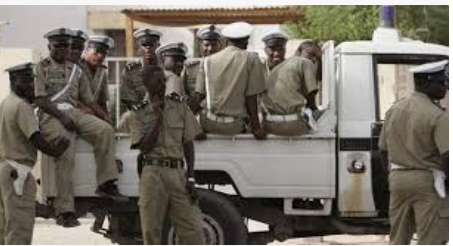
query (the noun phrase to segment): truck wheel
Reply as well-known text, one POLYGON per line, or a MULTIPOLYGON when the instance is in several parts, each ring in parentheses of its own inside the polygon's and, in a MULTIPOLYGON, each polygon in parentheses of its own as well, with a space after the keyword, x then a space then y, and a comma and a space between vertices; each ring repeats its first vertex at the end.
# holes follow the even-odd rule
MULTIPOLYGON (((216 192, 202 189, 197 190, 199 201, 199 205, 203 215, 205 238, 206 236, 206 244, 211 245, 243 245, 247 243, 248 230, 241 215, 234 205, 228 200, 226 196, 216 192)), ((162 244, 165 245, 167 244, 172 245, 178 244, 178 239, 174 229, 171 225, 168 215, 163 227, 162 240, 162 244)))

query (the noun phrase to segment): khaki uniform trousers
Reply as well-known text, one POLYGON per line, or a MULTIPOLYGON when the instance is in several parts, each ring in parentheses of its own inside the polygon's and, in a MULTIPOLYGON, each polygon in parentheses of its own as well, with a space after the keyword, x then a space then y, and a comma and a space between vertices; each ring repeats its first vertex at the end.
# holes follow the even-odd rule
POLYGON ((410 244, 413 234, 417 232, 418 244, 422 245, 429 244, 439 245, 444 244, 448 241, 448 197, 442 200, 436 192, 433 184, 434 180, 432 172, 428 170, 392 170, 389 177, 390 199, 390 205, 389 212, 391 228, 390 235, 390 244, 410 244))
POLYGON ((150 166, 145 166, 141 175, 139 189, 139 204, 142 232, 145 245, 152 244, 161 244, 161 234, 166 214, 168 214, 177 234, 180 244, 194 245, 197 244, 205 244, 202 215, 198 206, 192 203, 187 193, 186 186, 186 172, 182 169, 174 169, 150 166))
POLYGON ((302 135, 307 134, 309 133, 311 129, 309 125, 304 121, 300 121, 280 122, 272 122, 264 120, 263 123, 263 127, 265 131, 271 134, 277 135, 280 136, 298 136, 302 135))
POLYGON ((236 119, 234 122, 228 123, 219 122, 210 120, 206 118, 206 114, 201 114, 200 117, 200 124, 204 132, 214 134, 231 136, 243 133, 245 129, 245 124, 244 120, 240 119, 236 119))
POLYGON ((67 150, 59 157, 54 159, 56 171, 56 182, 57 194, 54 202, 55 210, 57 215, 66 212, 74 212, 74 191, 72 179, 73 169, 75 162, 75 152, 76 134, 89 143, 94 149, 95 162, 97 166, 96 174, 98 186, 108 181, 118 179, 118 169, 115 162, 114 130, 109 124, 95 116, 83 113, 77 109, 72 109, 69 113, 75 122, 77 128, 76 133, 68 132, 60 122, 54 117, 44 114, 41 116, 40 121, 41 132, 48 142, 55 142, 61 137, 65 137, 69 139, 71 143, 67 150))
POLYGON ((30 172, 24 184, 23 193, 20 197, 17 195, 14 189, 13 183, 15 179, 11 174, 14 168, 7 164, 0 162, 0 240, 0 244, 13 245, 30 245, 32 242, 33 227, 35 222, 36 202, 36 194, 37 188, 35 179, 30 172))

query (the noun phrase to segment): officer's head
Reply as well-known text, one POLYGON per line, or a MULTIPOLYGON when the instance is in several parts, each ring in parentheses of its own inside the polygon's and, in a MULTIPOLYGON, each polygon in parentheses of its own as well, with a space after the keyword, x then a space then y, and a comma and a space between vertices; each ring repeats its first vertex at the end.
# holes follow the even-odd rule
POLYGON ((162 35, 162 33, 156 30, 154 30, 147 28, 143 28, 134 32, 134 37, 136 41, 137 45, 138 43, 139 52, 143 59, 148 60, 150 60, 152 56, 160 45, 160 39, 162 35))
POLYGON ((315 65, 317 71, 316 73, 318 81, 322 79, 322 52, 321 48, 316 42, 312 41, 305 41, 301 43, 296 51, 295 55, 298 56, 311 60, 315 65))
POLYGON ((73 35, 71 36, 70 43, 70 52, 68 58, 71 62, 78 62, 81 58, 83 52, 85 48, 85 43, 88 39, 88 35, 81 30, 76 29, 72 29, 73 35))
POLYGON ((58 28, 50 31, 44 35, 44 38, 48 39, 48 48, 50 53, 50 57, 56 61, 57 62, 61 63, 65 61, 68 57, 70 49, 70 39, 73 34, 73 33, 70 29, 64 28, 58 28))
POLYGON ((442 61, 429 63, 418 66, 411 69, 410 72, 413 73, 414 77, 415 90, 423 93, 433 100, 440 100, 444 98, 447 92, 449 87, 448 85, 449 81, 448 72, 448 67, 449 63, 447 59, 442 61))
POLYGON ((253 31, 253 26, 245 22, 237 22, 230 24, 227 26, 222 30, 222 34, 227 40, 227 44, 230 46, 234 46, 244 50, 248 48, 249 39, 253 31))
POLYGON ((10 87, 13 92, 20 97, 31 101, 34 97, 34 82, 33 63, 27 63, 21 64, 4 70, 9 73, 10 87))
POLYGON ((87 45, 85 53, 85 59, 89 65, 94 66, 101 66, 103 63, 108 53, 109 49, 113 48, 114 44, 114 40, 107 36, 91 36, 87 42, 87 45))
POLYGON ((267 56, 267 59, 269 67, 273 68, 274 67, 283 61, 284 61, 286 52, 286 46, 288 39, 288 37, 284 34, 280 32, 277 32, 273 31, 273 32, 266 34, 262 39, 265 45, 265 52, 267 56))
POLYGON ((209 27, 201 29, 197 32, 197 36, 200 41, 202 54, 204 57, 216 53, 222 49, 222 45, 221 40, 222 38, 221 31, 218 29, 213 25, 209 26, 209 27))
POLYGON ((175 74, 180 75, 184 67, 184 62, 186 59, 186 54, 188 50, 187 46, 183 43, 171 43, 159 47, 156 51, 156 53, 160 60, 162 65, 165 70, 174 72, 175 74))

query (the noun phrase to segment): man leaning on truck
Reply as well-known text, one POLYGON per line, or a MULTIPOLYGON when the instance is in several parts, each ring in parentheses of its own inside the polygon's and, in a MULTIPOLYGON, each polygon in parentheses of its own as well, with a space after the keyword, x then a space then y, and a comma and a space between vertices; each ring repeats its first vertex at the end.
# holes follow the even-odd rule
POLYGON ((379 143, 385 168, 390 170, 389 178, 390 200, 389 214, 390 218, 390 244, 409 244, 416 231, 418 238, 418 244, 444 244, 448 242, 448 171, 449 141, 448 137, 449 127, 448 113, 438 105, 438 101, 444 98, 448 89, 448 60, 426 64, 410 69, 414 75, 415 91, 410 97, 395 103, 387 112, 379 143))
POLYGON ((35 179, 31 171, 37 159, 37 149, 51 156, 58 157, 67 149, 70 143, 68 139, 62 138, 53 144, 49 144, 42 136, 39 129, 39 124, 33 111, 32 103, 34 98, 33 87, 34 76, 32 63, 25 63, 5 70, 9 73, 11 92, 0 104, 0 222, 0 244, 15 245, 31 244, 35 218, 36 204, 35 200, 37 188, 35 179))

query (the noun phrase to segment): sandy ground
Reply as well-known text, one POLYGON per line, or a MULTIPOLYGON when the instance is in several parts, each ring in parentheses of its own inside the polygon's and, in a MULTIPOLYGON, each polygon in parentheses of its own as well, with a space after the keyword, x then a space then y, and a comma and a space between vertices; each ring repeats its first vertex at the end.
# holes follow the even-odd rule
MULTIPOLYGON (((54 220, 37 219, 34 233, 33 244, 48 245, 101 245, 112 244, 110 240, 105 238, 101 235, 93 233, 90 229, 94 219, 85 218, 80 220, 82 224, 80 227, 67 229, 56 225, 55 224, 54 220)), ((346 244, 350 245, 373 244, 388 244, 388 237, 375 235, 358 236, 342 235, 331 236, 311 238, 293 239, 286 241, 282 243, 278 242, 274 242, 273 244, 294 244, 305 245, 309 244, 322 245, 341 245, 346 244)), ((249 225, 252 230, 261 227, 260 225, 256 224, 249 225)))

